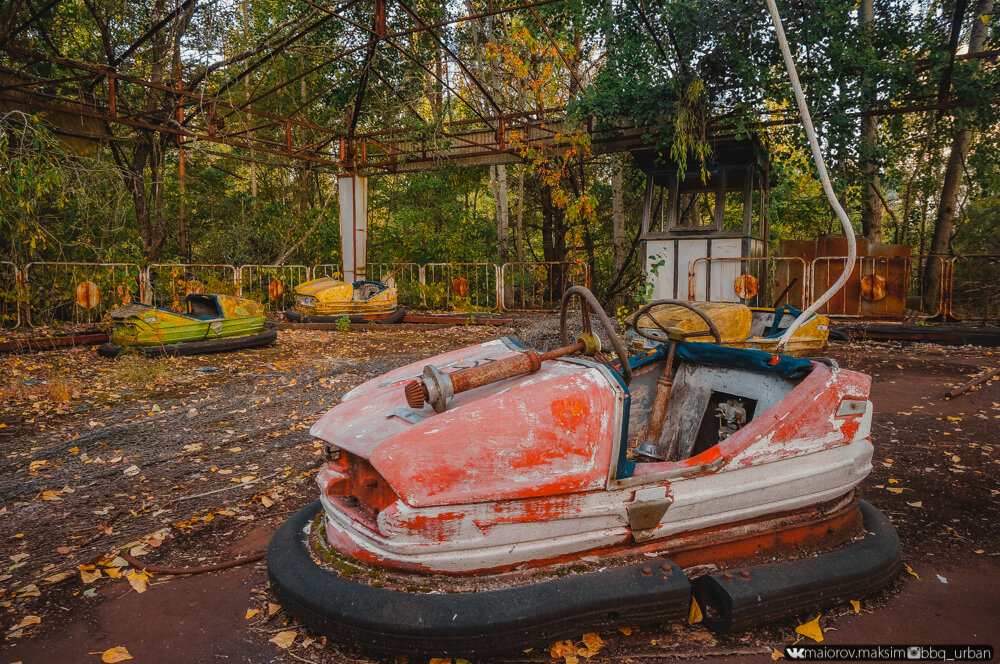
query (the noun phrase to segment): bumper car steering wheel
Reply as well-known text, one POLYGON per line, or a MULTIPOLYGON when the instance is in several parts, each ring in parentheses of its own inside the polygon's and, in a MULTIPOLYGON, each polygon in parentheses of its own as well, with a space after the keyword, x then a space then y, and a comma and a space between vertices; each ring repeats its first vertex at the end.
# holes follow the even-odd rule
POLYGON ((632 378, 632 370, 628 362, 628 354, 612 323, 592 292, 587 288, 579 286, 573 286, 565 292, 562 299, 560 315, 560 328, 563 347, 569 344, 567 325, 568 305, 574 295, 580 297, 582 326, 584 334, 592 334, 590 314, 592 310, 601 326, 610 340, 612 346, 620 361, 620 371, 615 364, 598 350, 593 354, 594 358, 606 365, 614 371, 621 373, 625 386, 629 385, 632 378))
POLYGON ((688 309, 697 315, 707 324, 709 331, 717 345, 722 345, 721 335, 718 328, 709 316, 701 309, 691 302, 667 298, 652 301, 638 310, 630 322, 631 327, 638 336, 657 343, 666 342, 672 333, 649 313, 655 306, 677 305, 688 309), (639 321, 644 315, 657 328, 663 332, 663 336, 654 336, 643 330, 639 325, 639 321))

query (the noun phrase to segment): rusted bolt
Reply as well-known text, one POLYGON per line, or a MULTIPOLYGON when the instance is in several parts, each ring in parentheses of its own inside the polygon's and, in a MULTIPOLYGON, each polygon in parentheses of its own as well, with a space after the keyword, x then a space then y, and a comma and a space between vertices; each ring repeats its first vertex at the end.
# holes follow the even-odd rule
POLYGON ((661 566, 661 570, 666 574, 668 574, 672 573, 672 568, 670 564, 669 563, 665 563, 661 566))
POLYGON ((743 569, 740 573, 741 578, 746 579, 750 579, 750 575, 749 571, 743 569))
POLYGON ((727 572, 722 575, 723 580, 726 581, 732 581, 733 579, 732 575, 727 572))
POLYGON ((644 566, 641 571, 642 571, 643 576, 651 576, 652 574, 652 570, 649 566, 644 566))

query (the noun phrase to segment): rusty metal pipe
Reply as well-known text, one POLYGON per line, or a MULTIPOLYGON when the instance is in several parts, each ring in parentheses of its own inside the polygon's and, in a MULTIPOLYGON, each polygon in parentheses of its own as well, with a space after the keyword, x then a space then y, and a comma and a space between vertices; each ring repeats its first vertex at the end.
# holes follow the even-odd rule
POLYGON ((530 350, 505 358, 448 374, 443 373, 431 364, 424 368, 423 378, 409 382, 404 388, 407 404, 414 409, 422 408, 429 401, 436 412, 443 412, 449 399, 454 395, 516 376, 538 371, 543 361, 554 359, 579 352, 590 355, 600 351, 600 343, 597 337, 591 334, 582 336, 578 342, 543 354, 530 350))
POLYGON ((650 418, 645 439, 635 450, 636 454, 659 460, 666 460, 666 455, 661 454, 658 444, 661 436, 666 417, 666 413, 673 382, 672 371, 676 342, 672 342, 669 346, 668 354, 663 374, 657 381, 657 387, 650 411, 650 418))

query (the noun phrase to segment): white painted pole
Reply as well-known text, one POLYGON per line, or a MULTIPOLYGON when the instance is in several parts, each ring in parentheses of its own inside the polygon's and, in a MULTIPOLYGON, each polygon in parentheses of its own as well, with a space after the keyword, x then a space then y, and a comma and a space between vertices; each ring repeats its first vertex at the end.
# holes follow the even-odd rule
POLYGON ((767 0, 768 8, 775 26, 778 42, 780 46, 799 110, 824 192, 840 221, 847 241, 847 259, 844 270, 840 277, 831 287, 796 318, 779 339, 777 349, 782 350, 792 336, 803 323, 835 294, 846 283, 853 271, 856 260, 856 242, 853 228, 833 189, 802 89, 776 4, 776 0, 767 0))
POLYGON ((344 280, 349 283, 365 279, 366 275, 367 240, 368 196, 367 177, 353 174, 338 177, 339 197, 339 216, 344 280))

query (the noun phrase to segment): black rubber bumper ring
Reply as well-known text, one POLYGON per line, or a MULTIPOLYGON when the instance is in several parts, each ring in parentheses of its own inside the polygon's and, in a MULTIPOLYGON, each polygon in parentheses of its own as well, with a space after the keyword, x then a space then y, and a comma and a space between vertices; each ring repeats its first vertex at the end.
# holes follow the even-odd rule
MULTIPOLYGON (((322 509, 318 500, 296 513, 277 531, 268 548, 267 561, 271 584, 283 607, 318 632, 381 654, 404 654, 430 657, 487 656, 547 645, 557 638, 579 638, 584 632, 610 627, 648 623, 687 616, 690 605, 690 584, 679 567, 664 559, 650 559, 649 564, 609 569, 507 588, 457 593, 413 593, 381 588, 339 576, 315 564, 308 551, 303 530, 322 509)), ((434 580, 428 576, 427 585, 434 586, 434 580)))
MULTIPOLYGON (((401 323, 406 314, 406 309, 399 307, 383 318, 376 319, 366 318, 365 314, 349 315, 347 317, 350 323, 372 323, 380 325, 401 323)), ((319 315, 315 316, 298 313, 291 309, 287 309, 283 312, 285 317, 289 322, 298 323, 337 323, 345 316, 327 316, 319 315)))
MULTIPOLYGON (((233 351, 237 350, 267 346, 275 341, 277 337, 277 330, 267 329, 260 333, 252 335, 165 345, 161 346, 140 347, 136 348, 137 352, 147 357, 178 356, 189 356, 233 351)), ((113 359, 126 352, 126 348, 110 343, 105 343, 98 348, 98 354, 103 357, 113 359)))
POLYGON ((860 501, 865 530, 864 537, 838 550, 806 558, 750 567, 702 577, 694 580, 694 594, 705 614, 704 625, 716 632, 733 632, 803 611, 817 609, 861 596, 884 585, 894 577, 901 567, 900 545, 897 533, 891 521, 869 503, 860 501))

